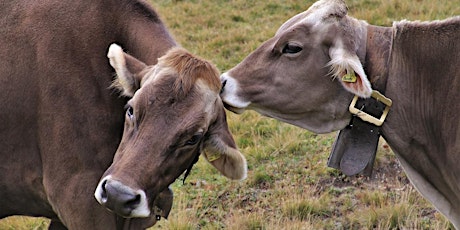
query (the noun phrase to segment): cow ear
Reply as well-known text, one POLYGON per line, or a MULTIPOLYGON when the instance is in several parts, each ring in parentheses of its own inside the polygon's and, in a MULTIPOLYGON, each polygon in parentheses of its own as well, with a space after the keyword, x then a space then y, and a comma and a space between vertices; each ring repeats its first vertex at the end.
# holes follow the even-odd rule
POLYGON ((234 140, 229 130, 226 119, 225 111, 222 106, 219 110, 217 120, 209 127, 207 138, 204 143, 204 150, 203 154, 209 163, 213 165, 217 169, 226 177, 237 180, 242 180, 246 178, 247 174, 247 165, 245 157, 238 151, 234 140))
POLYGON ((136 91, 140 88, 140 83, 142 79, 141 71, 147 67, 145 63, 142 62, 128 54, 124 52, 120 46, 116 44, 112 44, 109 48, 107 55, 109 59, 110 65, 115 69, 117 76, 113 83, 112 82, 112 87, 120 90, 121 94, 124 96, 132 97, 136 91))
POLYGON ((330 56, 331 60, 329 64, 330 64, 333 77, 338 79, 342 84, 345 89, 354 94, 364 98, 367 98, 371 96, 372 90, 371 85, 367 77, 359 58, 355 53, 346 49, 341 45, 336 46, 332 46, 329 51, 330 56))

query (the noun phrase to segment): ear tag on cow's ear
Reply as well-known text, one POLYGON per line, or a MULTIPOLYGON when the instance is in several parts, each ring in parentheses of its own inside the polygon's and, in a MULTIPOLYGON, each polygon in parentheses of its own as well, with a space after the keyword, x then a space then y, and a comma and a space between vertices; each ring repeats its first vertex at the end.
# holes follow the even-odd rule
POLYGON ((220 158, 221 158, 222 154, 217 152, 211 152, 207 151, 205 152, 207 160, 210 162, 212 162, 220 158))
POLYGON ((351 83, 355 83, 357 80, 357 78, 354 71, 350 71, 350 72, 346 74, 342 77, 342 81, 344 82, 351 83))

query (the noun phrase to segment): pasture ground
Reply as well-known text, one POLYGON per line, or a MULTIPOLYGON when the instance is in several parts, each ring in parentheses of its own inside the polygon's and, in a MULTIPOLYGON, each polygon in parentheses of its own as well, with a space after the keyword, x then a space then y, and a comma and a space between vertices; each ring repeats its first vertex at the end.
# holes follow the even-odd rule
MULTIPOLYGON (((240 116, 228 113, 229 125, 240 149, 247 157, 249 169, 248 178, 243 181, 228 181, 202 159, 197 164, 183 185, 180 177, 172 186, 176 196, 169 220, 160 220, 152 229, 173 229, 177 230, 200 229, 448 229, 452 227, 409 183, 390 148, 382 140, 379 148, 372 178, 360 177, 346 177, 336 170, 327 168, 326 163, 335 134, 319 135, 261 116, 253 112, 247 112, 240 116)), ((272 36, 284 21, 309 7, 313 1, 285 0, 246 1, 242 0, 161 0, 152 3, 174 36, 185 48, 198 55, 213 61, 223 72, 235 65, 265 40, 272 36)), ((428 20, 441 19, 460 14, 460 2, 445 0, 348 0, 349 14, 355 17, 376 25, 391 26, 392 21, 404 19, 415 20, 428 20)), ((0 229, 47 229, 48 220, 42 218, 10 217, 0 221, 0 229)))

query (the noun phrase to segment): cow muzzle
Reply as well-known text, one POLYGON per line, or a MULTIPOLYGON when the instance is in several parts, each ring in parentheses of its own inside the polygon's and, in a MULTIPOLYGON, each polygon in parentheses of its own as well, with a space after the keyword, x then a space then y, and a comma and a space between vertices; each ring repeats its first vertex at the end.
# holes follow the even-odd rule
POLYGON ((147 217, 151 214, 148 204, 145 192, 139 189, 137 190, 133 189, 126 185, 118 181, 111 178, 111 176, 108 176, 101 180, 96 189, 95 194, 95 198, 99 203, 115 213, 121 216, 126 218, 141 217, 147 217))
POLYGON ((244 112, 246 107, 251 103, 247 101, 238 96, 237 92, 239 88, 237 83, 236 80, 231 77, 228 73, 225 73, 221 75, 220 79, 222 84, 220 94, 220 96, 223 102, 225 108, 235 113, 240 114, 244 112))

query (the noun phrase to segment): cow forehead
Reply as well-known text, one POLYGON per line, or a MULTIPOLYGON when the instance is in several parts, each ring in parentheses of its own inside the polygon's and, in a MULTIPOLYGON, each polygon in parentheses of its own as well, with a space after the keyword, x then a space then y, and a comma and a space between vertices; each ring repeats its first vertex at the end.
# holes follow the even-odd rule
MULTIPOLYGON (((166 105, 168 104, 166 100, 174 100, 174 102, 182 105, 169 108, 173 110, 181 108, 190 108, 197 107, 201 113, 211 114, 214 110, 215 103, 219 98, 219 94, 202 79, 197 79, 191 91, 184 97, 176 95, 173 84, 175 83, 177 73, 173 69, 168 68, 157 69, 153 68, 147 73, 151 75, 143 78, 147 78, 143 83, 142 87, 136 92, 131 100, 138 104, 146 105, 140 108, 148 108, 154 103, 166 105), (157 100, 163 101, 161 103, 157 100)), ((192 111, 189 110, 185 111, 176 111, 183 114, 193 112, 199 112, 197 111, 192 111)), ((161 109, 167 109, 166 107, 161 109)))
MULTIPOLYGON (((141 74, 143 75, 142 79, 140 83, 140 89, 146 88, 153 85, 158 84, 159 80, 168 76, 169 76, 178 74, 173 70, 175 69, 167 67, 162 67, 158 65, 156 65, 148 68, 144 70, 141 74)), ((139 90, 138 90, 138 91, 142 92, 139 90)))
POLYGON ((172 89, 175 94, 179 94, 188 95, 189 90, 193 88, 198 80, 202 81, 208 88, 213 90, 217 93, 220 89, 220 85, 219 72, 213 64, 190 53, 184 49, 179 47, 175 47, 168 51, 166 55, 158 59, 158 63, 147 71, 147 74, 142 78, 141 87, 148 82, 158 81, 167 76, 175 76, 176 79, 172 89))
POLYGON ((314 3, 307 11, 298 14, 293 17, 285 22, 278 30, 276 34, 281 33, 299 25, 309 25, 313 28, 322 28, 320 27, 329 21, 326 20, 332 16, 345 15, 347 11, 345 3, 341 0, 323 0, 314 3))
MULTIPOLYGON (((186 116, 196 112, 210 114, 212 115, 216 102, 220 100, 219 95, 220 86, 219 73, 217 69, 212 63, 191 54, 187 51, 181 48, 172 48, 168 53, 158 60, 156 65, 145 69, 142 73, 142 79, 139 90, 133 96, 134 103, 139 103, 145 105, 138 109, 146 109, 150 108, 155 110, 168 111, 171 113, 179 113, 174 117, 186 116), (152 102, 156 104, 151 106, 152 102)), ((206 116, 208 118, 213 116, 206 116)))

